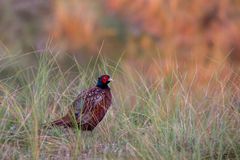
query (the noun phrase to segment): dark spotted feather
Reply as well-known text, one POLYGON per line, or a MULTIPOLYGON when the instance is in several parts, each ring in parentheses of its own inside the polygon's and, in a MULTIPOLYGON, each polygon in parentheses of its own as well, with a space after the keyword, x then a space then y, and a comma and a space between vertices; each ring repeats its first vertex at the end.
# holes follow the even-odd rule
POLYGON ((110 88, 103 89, 98 87, 94 87, 90 89, 83 91, 79 94, 77 98, 70 107, 68 112, 67 115, 62 118, 51 123, 51 125, 55 125, 69 127, 73 127, 77 125, 83 130, 93 130, 98 124, 102 120, 111 104, 112 98, 110 90, 110 88))

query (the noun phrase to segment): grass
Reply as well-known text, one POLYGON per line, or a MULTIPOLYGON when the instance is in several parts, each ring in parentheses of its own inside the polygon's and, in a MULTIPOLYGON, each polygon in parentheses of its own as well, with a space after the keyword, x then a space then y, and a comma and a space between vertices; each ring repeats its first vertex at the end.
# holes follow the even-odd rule
MULTIPOLYGON (((228 81, 215 74, 208 86, 193 89, 194 78, 191 83, 186 83, 183 74, 174 69, 168 76, 161 76, 161 67, 154 79, 149 79, 143 71, 131 68, 131 64, 124 63, 121 59, 116 63, 99 56, 96 60, 92 60, 87 66, 83 66, 74 61, 73 65, 68 70, 62 70, 55 57, 50 54, 36 54, 38 58, 37 64, 29 67, 19 65, 13 68, 10 74, 0 81, 1 106, 0 111, 0 159, 7 159, 187 159, 240 159, 240 123, 239 98, 229 85, 228 81), (111 108, 104 119, 92 133, 82 132, 77 129, 65 129, 61 128, 43 129, 42 125, 55 119, 65 114, 70 104, 80 91, 95 84, 97 75, 107 73, 113 76, 114 81, 111 85, 113 96, 113 103, 111 108)), ((9 68, 9 62, 16 64, 21 56, 2 56, 0 62, 2 73, 9 68)))

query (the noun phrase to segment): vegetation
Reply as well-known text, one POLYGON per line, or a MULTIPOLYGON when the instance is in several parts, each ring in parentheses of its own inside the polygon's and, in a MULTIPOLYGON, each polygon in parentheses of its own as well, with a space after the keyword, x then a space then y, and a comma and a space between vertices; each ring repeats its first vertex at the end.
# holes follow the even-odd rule
POLYGON ((0 150, 0 159, 173 159, 240 159, 240 70, 239 66, 240 58, 240 0, 215 0, 211 1, 203 0, 176 0, 172 1, 160 0, 105 0, 101 1, 69 0, 36 1, 28 0, 0 0, 0 7, 0 150), (43 125, 65 114, 69 106, 81 90, 95 85, 97 76, 105 73, 113 76, 114 82, 110 84, 113 94, 113 105, 100 125, 92 132, 82 132, 77 129, 56 128, 44 130, 43 125))
POLYGON ((97 59, 92 59, 87 66, 80 65, 77 61, 67 69, 63 70, 58 63, 57 56, 49 53, 30 53, 39 58, 36 65, 29 67, 17 65, 18 59, 25 59, 29 54, 11 56, 7 55, 1 57, 0 73, 4 72, 14 65, 9 74, 0 81, 1 104, 0 111, 0 159, 7 159, 106 159, 240 159, 240 101, 237 93, 227 75, 223 78, 221 77, 222 69, 214 73, 208 84, 201 88, 194 85, 196 81, 195 77, 179 71, 177 67, 166 75, 161 67, 157 68, 158 72, 154 78, 148 77, 143 70, 134 68, 120 59, 114 62, 99 55, 97 59), (114 81, 111 85, 113 93, 113 104, 106 117, 93 132, 82 132, 77 129, 66 129, 62 128, 42 129, 44 124, 66 113, 67 108, 82 89, 95 85, 96 77, 103 73, 107 73, 113 76, 114 81))

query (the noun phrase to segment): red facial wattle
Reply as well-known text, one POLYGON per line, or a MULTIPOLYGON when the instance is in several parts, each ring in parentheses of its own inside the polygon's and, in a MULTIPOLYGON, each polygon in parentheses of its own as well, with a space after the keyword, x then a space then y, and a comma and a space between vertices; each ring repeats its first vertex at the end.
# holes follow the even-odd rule
POLYGON ((108 79, 107 77, 103 77, 102 79, 102 83, 105 83, 103 84, 107 83, 108 79))

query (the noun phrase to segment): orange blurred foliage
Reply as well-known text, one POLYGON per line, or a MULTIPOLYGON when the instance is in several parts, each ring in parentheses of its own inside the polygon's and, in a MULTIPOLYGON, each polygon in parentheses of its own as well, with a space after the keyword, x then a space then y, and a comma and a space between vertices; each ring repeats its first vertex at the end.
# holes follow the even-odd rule
POLYGON ((57 42, 61 44, 63 48, 65 47, 66 48, 74 51, 80 48, 85 48, 88 50, 95 51, 97 40, 99 35, 97 17, 97 16, 90 2, 84 1, 70 0, 66 2, 66 1, 62 0, 58 0, 53 2, 54 15, 53 26, 51 32, 53 33, 53 37, 57 42))
MULTIPOLYGON (((240 11, 240 5, 237 1, 217 0, 210 1, 204 0, 186 0, 182 1, 178 0, 169 1, 163 0, 139 0, 135 1, 123 0, 105 0, 97 3, 95 2, 80 0, 75 0, 65 1, 62 0, 58 1, 54 1, 54 23, 52 31, 55 39, 59 41, 63 41, 66 48, 75 50, 84 48, 89 49, 97 54, 96 49, 100 42, 104 40, 113 45, 112 40, 116 34, 109 35, 107 33, 111 28, 106 29, 102 22, 112 15, 117 21, 121 21, 126 29, 125 42, 118 49, 126 49, 130 56, 132 53, 134 58, 140 54, 152 54, 156 53, 156 48, 160 48, 160 52, 168 56, 175 54, 179 57, 185 59, 194 54, 199 61, 207 61, 208 58, 216 59, 227 56, 234 61, 237 59, 240 60, 240 31, 237 29, 240 28, 240 19, 238 14, 240 11)), ((113 32, 119 31, 113 28, 113 32)))
POLYGON ((158 45, 165 54, 177 54, 184 55, 195 54, 199 57, 216 56, 212 54, 221 54, 225 55, 230 54, 230 58, 233 57, 234 61, 237 57, 240 61, 240 32, 238 28, 240 28, 240 21, 239 14, 240 10, 239 8, 240 4, 234 1, 220 0, 206 1, 208 0, 186 0, 182 1, 178 0, 169 1, 163 0, 138 0, 138 2, 125 0, 105 0, 107 8, 121 17, 128 23, 130 23, 140 30, 155 38, 158 45))

